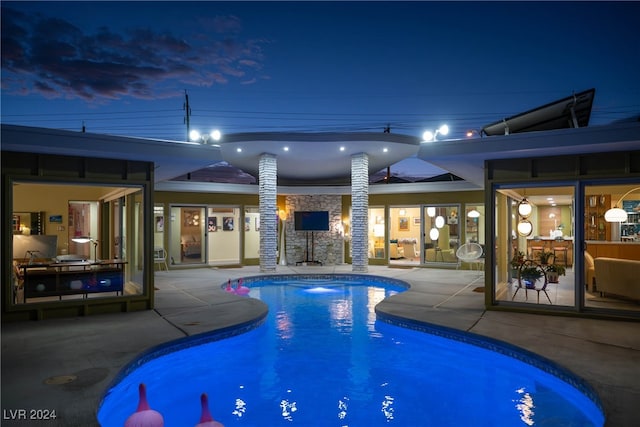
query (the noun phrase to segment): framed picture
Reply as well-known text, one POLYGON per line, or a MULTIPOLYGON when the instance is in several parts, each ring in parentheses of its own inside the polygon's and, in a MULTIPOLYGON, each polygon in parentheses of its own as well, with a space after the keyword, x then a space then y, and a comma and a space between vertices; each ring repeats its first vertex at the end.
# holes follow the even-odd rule
POLYGON ((54 223, 62 223, 62 215, 50 215, 49 218, 49 222, 54 223))
POLYGON ((155 219, 155 231, 158 232, 163 232, 164 230, 164 216, 156 216, 155 219))
POLYGON ((245 217, 245 232, 251 231, 250 230, 251 218, 247 217, 245 217))
POLYGON ((409 229, 409 218, 407 217, 399 217, 398 222, 398 227, 399 231, 408 231, 409 229))
POLYGON ((234 217, 223 217, 223 231, 233 231, 234 229, 234 217))
POLYGON ((210 232, 216 232, 217 230, 217 217, 213 216, 215 217, 208 217, 207 226, 207 231, 210 232))
POLYGON ((421 222, 421 218, 419 217, 413 217, 413 225, 419 226, 421 222))
POLYGON ((260 219, 261 218, 257 217, 255 219, 255 229, 256 231, 260 231, 260 219))

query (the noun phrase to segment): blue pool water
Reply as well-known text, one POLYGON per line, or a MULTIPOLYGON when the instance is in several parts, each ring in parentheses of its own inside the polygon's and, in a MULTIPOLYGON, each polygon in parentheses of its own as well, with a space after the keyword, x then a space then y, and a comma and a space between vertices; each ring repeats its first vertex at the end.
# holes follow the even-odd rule
MULTIPOLYGON (((574 386, 582 387, 580 380, 563 371, 562 379, 523 361, 531 356, 525 353, 514 354, 514 348, 505 345, 505 351, 495 351, 456 339, 447 338, 445 332, 433 334, 376 320, 375 305, 383 299, 407 288, 388 279, 344 275, 318 278, 278 277, 245 279, 244 284, 251 288, 250 296, 263 300, 270 307, 265 323, 233 337, 194 345, 181 341, 178 351, 165 346, 133 363, 114 382, 99 408, 98 419, 103 427, 122 426, 126 418, 136 409, 138 383, 145 382, 150 406, 163 414, 166 426, 195 426, 200 418, 200 393, 207 392, 212 416, 226 426, 332 426, 369 427, 395 425, 404 427, 421 426, 601 426, 605 422, 597 404, 574 386)), ((498 349, 501 344, 488 340, 489 348, 498 349)), ((541 359, 533 359, 536 365, 542 366, 541 359)))

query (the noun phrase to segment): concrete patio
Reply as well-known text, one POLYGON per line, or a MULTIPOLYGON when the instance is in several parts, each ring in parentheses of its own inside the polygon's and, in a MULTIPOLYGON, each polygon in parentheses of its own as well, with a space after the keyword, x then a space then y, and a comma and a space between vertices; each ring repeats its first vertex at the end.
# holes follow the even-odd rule
MULTIPOLYGON (((2 426, 31 426, 35 421, 15 418, 19 411, 32 409, 55 410, 57 418, 40 424, 50 426, 95 426, 99 402, 109 383, 124 366, 145 350, 168 341, 238 324, 264 314, 266 307, 259 301, 230 295, 219 287, 228 280, 259 275, 259 267, 238 268, 202 268, 156 272, 156 309, 151 311, 101 315, 34 322, 2 324, 2 426)), ((396 268, 369 266, 369 274, 399 279, 411 283, 411 289, 382 302, 377 308, 387 313, 419 321, 432 323, 471 332, 507 342, 548 358, 588 381, 599 394, 606 412, 607 426, 631 426, 637 423, 636 409, 640 394, 640 322, 583 319, 490 311, 484 310, 484 295, 473 290, 483 284, 479 272, 417 268, 396 268)), ((351 273, 351 265, 333 266, 278 266, 277 274, 351 273)))

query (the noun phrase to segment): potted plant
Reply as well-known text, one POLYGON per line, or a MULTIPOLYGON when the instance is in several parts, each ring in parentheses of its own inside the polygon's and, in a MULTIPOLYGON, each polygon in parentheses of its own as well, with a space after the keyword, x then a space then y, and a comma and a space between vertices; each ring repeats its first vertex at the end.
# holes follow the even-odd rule
POLYGON ((566 274, 566 267, 562 265, 553 263, 546 266, 545 270, 547 273, 548 282, 553 283, 559 283, 559 276, 566 274))
POLYGON ((540 256, 540 263, 543 265, 547 265, 551 257, 554 256, 554 253, 550 251, 544 250, 540 253, 539 258, 540 256))
POLYGON ((534 263, 527 263, 526 265, 522 265, 519 270, 519 280, 528 288, 534 288, 537 280, 541 278, 544 274, 542 268, 534 263))

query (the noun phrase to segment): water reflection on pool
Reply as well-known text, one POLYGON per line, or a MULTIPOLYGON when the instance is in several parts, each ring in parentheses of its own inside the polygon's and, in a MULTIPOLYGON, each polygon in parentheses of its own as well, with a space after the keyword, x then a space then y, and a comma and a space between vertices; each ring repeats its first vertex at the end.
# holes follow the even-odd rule
MULTIPOLYGON (((144 363, 135 363, 118 378, 103 400, 98 416, 102 426, 122 426, 125 419, 136 409, 138 383, 146 383, 150 405, 163 414, 166 426, 196 425, 200 416, 199 395, 205 391, 209 396, 211 412, 216 420, 226 425, 257 426, 295 425, 300 426, 461 426, 532 425, 601 426, 604 421, 597 403, 573 385, 582 386, 580 380, 563 371, 562 379, 524 362, 530 355, 523 354, 512 358, 514 347, 506 346, 506 351, 496 351, 447 337, 445 332, 433 334, 417 330, 421 325, 411 324, 412 329, 376 320, 375 305, 383 299, 406 289, 400 282, 371 276, 337 275, 317 277, 277 276, 264 279, 248 278, 243 283, 251 288, 250 297, 259 298, 269 305, 269 313, 263 325, 237 336, 194 346, 182 344, 179 351, 168 352, 165 346, 160 357, 145 357, 144 363)), ((499 343, 491 340, 489 348, 496 349, 499 343)), ((541 366, 543 361, 536 358, 536 365, 541 366)))

